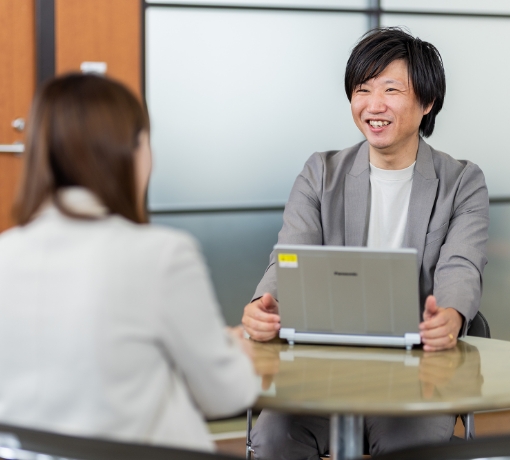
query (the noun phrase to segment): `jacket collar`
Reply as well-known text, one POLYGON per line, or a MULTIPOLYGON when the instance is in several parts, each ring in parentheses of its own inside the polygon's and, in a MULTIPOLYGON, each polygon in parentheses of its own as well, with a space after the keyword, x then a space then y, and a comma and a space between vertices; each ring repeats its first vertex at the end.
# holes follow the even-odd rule
POLYGON ((422 175, 423 179, 436 179, 437 177, 434 167, 432 155, 432 150, 430 146, 420 137, 418 151, 416 160, 415 171, 422 175))
POLYGON ((364 142, 360 147, 350 171, 346 176, 345 183, 345 246, 362 246, 366 245, 368 229, 370 189, 369 174, 369 142, 364 142))
POLYGON ((368 141, 364 141, 366 142, 362 143, 355 158, 354 162, 348 174, 351 176, 358 177, 364 172, 369 169, 369 145, 368 141))
POLYGON ((431 215, 436 199, 438 185, 439 183, 434 167, 431 147, 424 141, 420 137, 420 140, 412 186, 406 228, 404 238, 403 247, 416 248, 418 253, 418 267, 421 267, 423 256, 426 236, 431 215))

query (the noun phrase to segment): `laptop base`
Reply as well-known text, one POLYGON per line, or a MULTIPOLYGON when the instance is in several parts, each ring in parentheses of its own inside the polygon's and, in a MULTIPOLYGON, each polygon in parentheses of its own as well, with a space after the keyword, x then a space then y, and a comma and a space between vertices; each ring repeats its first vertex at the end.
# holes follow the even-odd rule
POLYGON ((296 330, 291 328, 280 328, 279 337, 288 341, 290 345, 297 343, 324 344, 349 345, 390 347, 411 349, 415 345, 419 345, 421 341, 419 333, 407 333, 402 336, 386 336, 364 335, 331 333, 309 332, 296 332, 296 330))

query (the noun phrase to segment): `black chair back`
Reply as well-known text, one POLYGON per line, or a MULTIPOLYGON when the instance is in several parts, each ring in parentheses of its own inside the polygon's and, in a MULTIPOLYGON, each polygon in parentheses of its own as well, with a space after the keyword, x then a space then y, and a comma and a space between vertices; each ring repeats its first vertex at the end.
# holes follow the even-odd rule
POLYGON ((0 460, 35 460, 45 458, 40 455, 31 455, 31 453, 42 454, 56 458, 83 460, 234 460, 235 457, 224 455, 169 448, 133 443, 128 443, 99 439, 77 437, 0 424, 0 460))
POLYGON ((491 338, 490 329, 489 325, 486 319, 480 311, 479 311, 473 319, 469 325, 467 333, 468 336, 480 337, 485 338, 491 338))
POLYGON ((466 442, 454 442, 432 445, 420 446, 373 457, 372 460, 452 460, 497 459, 499 460, 510 459, 510 437, 506 436, 501 437, 479 438, 466 442))

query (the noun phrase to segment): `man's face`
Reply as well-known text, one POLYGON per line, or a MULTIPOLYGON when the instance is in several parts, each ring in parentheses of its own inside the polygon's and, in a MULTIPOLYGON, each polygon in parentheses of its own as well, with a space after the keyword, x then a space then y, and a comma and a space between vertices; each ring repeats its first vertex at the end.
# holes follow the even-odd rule
POLYGON ((416 141, 422 117, 430 111, 432 104, 428 108, 423 108, 416 98, 411 82, 408 78, 407 62, 401 60, 396 60, 391 63, 378 77, 371 79, 354 89, 351 101, 351 109, 354 120, 357 126, 367 139, 370 145, 382 153, 397 153, 401 149, 405 149, 410 143, 416 141))

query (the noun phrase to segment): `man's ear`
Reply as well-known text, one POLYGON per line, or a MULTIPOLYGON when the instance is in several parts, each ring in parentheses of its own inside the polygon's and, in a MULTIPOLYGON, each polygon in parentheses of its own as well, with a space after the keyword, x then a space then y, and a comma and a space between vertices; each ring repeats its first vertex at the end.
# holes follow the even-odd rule
POLYGON ((424 106, 423 116, 429 114, 434 104, 435 100, 430 103, 430 104, 425 107, 424 106))

